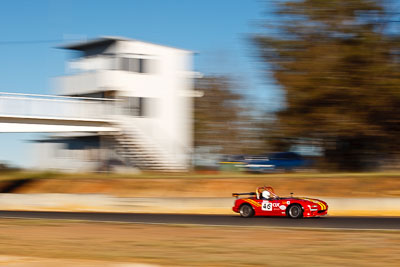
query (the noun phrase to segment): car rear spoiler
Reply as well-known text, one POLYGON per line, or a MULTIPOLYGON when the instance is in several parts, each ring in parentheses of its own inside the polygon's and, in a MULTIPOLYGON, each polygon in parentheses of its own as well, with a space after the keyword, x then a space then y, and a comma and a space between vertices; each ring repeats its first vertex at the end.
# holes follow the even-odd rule
POLYGON ((232 196, 237 198, 242 195, 256 195, 256 193, 254 192, 250 192, 246 193, 232 193, 232 196))

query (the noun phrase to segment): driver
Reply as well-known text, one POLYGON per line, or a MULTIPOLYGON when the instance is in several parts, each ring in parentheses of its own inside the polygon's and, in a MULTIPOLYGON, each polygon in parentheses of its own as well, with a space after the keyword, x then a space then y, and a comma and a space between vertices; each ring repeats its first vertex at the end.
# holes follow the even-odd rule
POLYGON ((268 190, 264 190, 262 193, 262 199, 270 199, 271 198, 271 194, 268 190))

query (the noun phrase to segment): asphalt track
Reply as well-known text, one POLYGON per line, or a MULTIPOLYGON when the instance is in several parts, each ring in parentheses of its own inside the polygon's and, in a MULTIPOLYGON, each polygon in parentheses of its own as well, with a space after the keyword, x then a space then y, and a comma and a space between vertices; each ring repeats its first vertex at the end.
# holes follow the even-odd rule
POLYGON ((118 222, 133 223, 156 224, 181 224, 204 225, 227 226, 257 226, 280 227, 309 228, 336 229, 355 229, 400 230, 400 217, 336 217, 330 216, 319 218, 293 219, 282 217, 264 217, 242 218, 238 215, 200 215, 178 214, 154 214, 132 213, 115 213, 81 212, 52 212, 30 211, 0 211, 0 218, 58 219, 65 220, 82 220, 104 222, 118 222))

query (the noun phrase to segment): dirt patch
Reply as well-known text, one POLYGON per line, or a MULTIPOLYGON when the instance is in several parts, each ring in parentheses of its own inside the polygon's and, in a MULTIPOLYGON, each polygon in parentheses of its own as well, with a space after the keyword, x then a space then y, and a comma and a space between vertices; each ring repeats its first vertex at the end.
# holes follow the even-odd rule
POLYGON ((159 265, 138 263, 117 262, 103 261, 90 260, 70 259, 61 259, 49 258, 31 257, 15 256, 5 255, 0 255, 0 266, 15 267, 40 267, 47 266, 68 267, 72 266, 77 267, 96 267, 100 266, 105 267, 159 267, 159 265))
POLYGON ((345 231, 305 230, 289 230, 265 228, 212 227, 167 226, 155 225, 69 222, 33 220, 11 220, 1 219, 0 224, 0 255, 8 255, 52 259, 61 259, 65 262, 80 260, 89 260, 109 262, 142 263, 171 266, 294 266, 360 266, 397 266, 400 259, 400 250, 397 246, 400 242, 400 232, 345 231))
POLYGON ((98 193, 124 197, 230 197, 233 192, 253 192, 257 186, 268 185, 274 187, 277 193, 283 196, 288 196, 292 191, 298 196, 353 197, 400 197, 400 173, 325 174, 307 174, 303 173, 281 174, 271 174, 255 175, 239 173, 203 174, 165 174, 155 173, 134 175, 130 174, 112 174, 70 174, 48 173, 23 173, 0 175, 0 187, 8 192, 19 193, 98 193))

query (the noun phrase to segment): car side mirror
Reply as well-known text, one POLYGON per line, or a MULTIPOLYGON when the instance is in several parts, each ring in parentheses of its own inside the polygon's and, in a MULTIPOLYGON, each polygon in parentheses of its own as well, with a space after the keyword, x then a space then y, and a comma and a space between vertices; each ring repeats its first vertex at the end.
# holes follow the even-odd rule
POLYGON ((292 198, 294 193, 293 194, 292 191, 290 194, 292 198))

